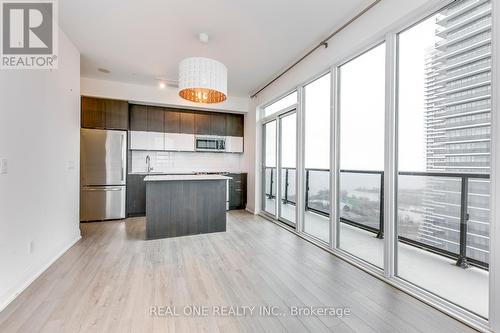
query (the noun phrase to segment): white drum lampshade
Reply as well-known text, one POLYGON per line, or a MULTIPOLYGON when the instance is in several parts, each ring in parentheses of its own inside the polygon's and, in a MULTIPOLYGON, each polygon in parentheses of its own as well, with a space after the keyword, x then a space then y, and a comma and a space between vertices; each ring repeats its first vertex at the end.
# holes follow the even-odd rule
POLYGON ((197 57, 183 59, 179 65, 179 96, 189 101, 201 103, 217 103, 225 101, 227 97, 227 69, 224 64, 209 58, 197 57))

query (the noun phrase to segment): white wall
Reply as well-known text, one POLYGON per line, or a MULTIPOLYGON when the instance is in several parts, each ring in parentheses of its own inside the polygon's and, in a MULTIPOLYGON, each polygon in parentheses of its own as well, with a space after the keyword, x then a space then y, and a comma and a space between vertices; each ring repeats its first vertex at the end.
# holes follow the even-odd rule
POLYGON ((0 158, 8 159, 8 174, 0 174, 0 309, 4 308, 13 298, 56 259, 61 254, 80 238, 79 221, 79 135, 80 53, 61 30, 59 34, 59 69, 50 72, 44 70, 12 71, 0 71, 0 158))
POLYGON ((230 111, 246 113, 248 111, 249 97, 228 96, 228 99, 224 102, 211 105, 207 104, 192 103, 183 99, 178 96, 177 88, 167 86, 163 89, 153 85, 152 86, 89 78, 81 77, 81 95, 125 100, 133 102, 155 105, 154 104, 177 107, 186 107, 192 109, 209 110, 230 111))
POLYGON ((248 171, 248 198, 247 209, 257 213, 259 209, 260 191, 260 171, 261 155, 260 129, 257 125, 258 119, 256 112, 257 107, 270 101, 326 70, 331 66, 340 63, 365 48, 377 38, 382 39, 386 33, 400 25, 405 21, 411 20, 411 16, 415 13, 438 5, 444 2, 439 0, 414 0, 410 1, 390 0, 384 0, 328 42, 330 47, 319 49, 305 60, 263 91, 255 98, 250 101, 249 110, 245 118, 245 149, 246 153, 244 157, 243 168, 248 171))

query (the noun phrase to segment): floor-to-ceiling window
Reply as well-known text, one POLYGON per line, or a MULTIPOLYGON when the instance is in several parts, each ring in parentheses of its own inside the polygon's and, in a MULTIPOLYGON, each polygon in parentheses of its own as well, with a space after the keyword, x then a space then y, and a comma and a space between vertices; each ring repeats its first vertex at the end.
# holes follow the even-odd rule
POLYGON ((279 144, 280 142, 279 151, 279 172, 281 181, 280 184, 280 197, 279 218, 284 222, 290 224, 295 224, 296 220, 296 163, 297 159, 296 146, 297 136, 296 132, 297 126, 297 118, 295 110, 280 116, 279 117, 279 144))
POLYGON ((334 253, 365 267, 374 274, 383 274, 402 289, 411 291, 432 303, 448 301, 447 308, 456 316, 477 320, 477 316, 464 315, 463 308, 486 319, 489 314, 490 225, 490 199, 492 93, 492 63, 491 0, 459 0, 397 33, 388 33, 386 41, 353 58, 334 67, 337 79, 332 88, 330 72, 299 87, 300 94, 289 95, 273 110, 265 114, 265 121, 274 121, 274 163, 266 166, 266 186, 276 197, 266 195, 274 207, 272 213, 276 219, 294 223, 293 218, 285 218, 286 209, 296 215, 296 203, 302 210, 294 219, 303 222, 298 232, 307 234, 309 240, 325 246, 330 239, 334 253), (299 146, 283 147, 288 135, 280 131, 285 113, 293 110, 296 102, 303 106, 293 121, 299 130, 299 146), (299 151, 305 163, 287 162, 281 149, 299 151), (331 205, 338 206, 338 221, 330 221, 331 205), (335 152, 333 164, 339 173, 330 170, 331 151, 335 152), (329 148, 334 142, 339 151, 329 148), (336 127, 330 128, 332 116, 336 127), (330 188, 331 184, 338 184, 338 188, 330 188))
POLYGON ((304 231, 309 234, 325 242, 329 242, 330 232, 330 142, 331 141, 330 132, 331 74, 329 73, 304 86, 304 106, 305 136, 304 145, 305 171, 305 199, 304 231))
POLYGON ((383 196, 384 152, 385 86, 385 43, 377 46, 339 67, 339 76, 338 80, 339 90, 340 144, 339 204, 338 247, 382 269, 384 254, 382 200, 383 196))
POLYGON ((489 202, 491 83, 491 1, 462 0, 457 2, 398 34, 398 165, 399 169, 397 199, 397 252, 396 273, 399 277, 484 317, 488 316, 489 202))

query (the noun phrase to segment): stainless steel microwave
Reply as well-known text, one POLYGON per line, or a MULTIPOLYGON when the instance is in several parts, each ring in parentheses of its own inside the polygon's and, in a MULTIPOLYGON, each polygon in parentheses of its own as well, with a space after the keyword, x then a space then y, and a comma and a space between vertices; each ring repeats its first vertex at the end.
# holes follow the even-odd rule
POLYGON ((222 152, 226 150, 226 144, 225 139, 224 137, 206 136, 199 136, 201 137, 196 137, 195 144, 195 150, 198 151, 217 151, 222 152))

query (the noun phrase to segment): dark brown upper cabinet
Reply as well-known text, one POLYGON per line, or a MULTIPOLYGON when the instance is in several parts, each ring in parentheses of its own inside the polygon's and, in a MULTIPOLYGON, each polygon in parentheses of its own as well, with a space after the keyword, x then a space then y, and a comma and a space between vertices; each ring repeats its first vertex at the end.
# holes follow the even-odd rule
POLYGON ((181 133, 180 130, 180 112, 172 109, 165 109, 164 115, 165 129, 164 129, 166 133, 181 133))
POLYGON ((97 98, 82 96, 81 99, 81 126, 85 128, 111 129, 128 130, 128 101, 112 100, 97 98))
POLYGON ((147 109, 147 131, 154 132, 164 132, 165 130, 164 109, 159 107, 152 107, 148 106, 147 109))
POLYGON ((235 114, 215 112, 209 112, 172 108, 165 108, 152 106, 130 105, 130 129, 134 131, 146 131, 203 135, 229 136, 244 137, 244 116, 239 114, 235 114))
POLYGON ((210 116, 210 133, 211 135, 224 136, 226 135, 226 114, 220 113, 211 113, 210 116))
POLYGON ((195 114, 195 134, 204 135, 209 135, 211 134, 211 130, 210 119, 211 121, 210 113, 206 112, 199 112, 195 114))
POLYGON ((131 105, 130 110, 130 129, 133 131, 141 131, 160 132, 164 132, 165 128, 165 113, 163 108, 150 106, 136 105, 131 105))
POLYGON ((148 127, 148 110, 147 106, 139 105, 131 105, 130 108, 130 129, 133 131, 147 131, 148 127))
POLYGON ((226 135, 229 136, 240 137, 244 137, 244 117, 243 115, 233 114, 227 114, 226 117, 226 135))
POLYGON ((190 134, 194 134, 195 132, 195 114, 192 112, 179 112, 180 116, 180 133, 190 134))
POLYGON ((99 128, 104 129, 106 125, 106 118, 105 105, 104 100, 90 97, 82 96, 81 99, 81 126, 85 128, 99 128))
POLYGON ((128 102, 124 101, 116 100, 105 100, 106 118, 106 129, 114 129, 127 130, 129 127, 128 102))

